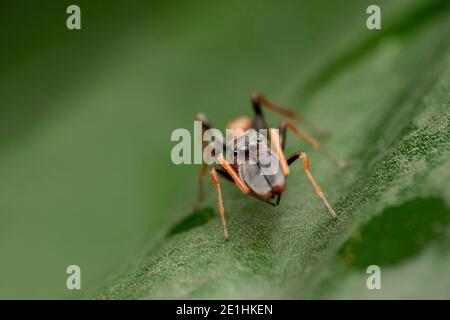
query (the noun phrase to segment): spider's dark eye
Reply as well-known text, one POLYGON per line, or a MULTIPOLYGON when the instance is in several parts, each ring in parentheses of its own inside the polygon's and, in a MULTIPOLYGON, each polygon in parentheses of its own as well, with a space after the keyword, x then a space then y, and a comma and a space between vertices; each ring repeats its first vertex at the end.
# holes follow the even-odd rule
POLYGON ((248 152, 248 147, 244 145, 245 146, 241 146, 239 149, 239 151, 244 152, 248 152))

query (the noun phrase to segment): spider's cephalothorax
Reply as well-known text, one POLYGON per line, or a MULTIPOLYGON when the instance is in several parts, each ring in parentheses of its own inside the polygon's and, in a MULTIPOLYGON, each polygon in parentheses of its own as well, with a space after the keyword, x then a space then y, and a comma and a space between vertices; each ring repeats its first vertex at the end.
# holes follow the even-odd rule
POLYGON ((233 169, 238 173, 238 177, 250 188, 250 195, 262 200, 267 201, 281 194, 285 188, 285 176, 282 170, 279 157, 271 147, 267 137, 267 130, 264 129, 259 131, 251 128, 242 134, 229 141, 226 146, 227 154, 226 160, 229 161, 233 169))

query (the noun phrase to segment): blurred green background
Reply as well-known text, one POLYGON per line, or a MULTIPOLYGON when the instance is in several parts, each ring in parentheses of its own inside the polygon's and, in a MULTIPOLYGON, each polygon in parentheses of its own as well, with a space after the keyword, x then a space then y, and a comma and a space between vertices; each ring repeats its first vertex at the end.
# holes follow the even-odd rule
MULTIPOLYGON (((192 128, 194 115, 201 110, 221 129, 233 117, 243 114, 250 115, 249 93, 257 89, 275 101, 300 110, 302 105, 309 106, 311 118, 325 129, 344 132, 328 145, 340 157, 362 159, 361 152, 372 140, 355 137, 353 130, 363 130, 379 123, 374 105, 366 115, 340 126, 337 122, 365 110, 365 106, 350 100, 333 101, 353 94, 364 95, 363 79, 372 79, 371 71, 357 70, 362 77, 334 92, 335 96, 311 103, 315 95, 330 79, 366 54, 377 51, 382 43, 389 49, 380 55, 391 67, 375 63, 374 70, 384 70, 376 81, 381 82, 390 77, 389 69, 400 64, 399 70, 392 71, 393 86, 376 92, 367 90, 370 99, 396 100, 398 91, 406 95, 411 89, 404 84, 423 72, 418 62, 434 61, 434 49, 448 41, 448 6, 446 1, 385 0, 375 2, 382 7, 383 31, 369 31, 366 27, 366 7, 374 1, 359 0, 273 1, 11 1, 2 2, 0 26, 0 298, 91 298, 139 262, 147 250, 164 241, 164 236, 173 225, 189 214, 196 195, 197 166, 174 166, 170 160, 170 134, 174 128, 192 128), (66 6, 75 3, 81 7, 82 30, 69 31, 66 27, 66 6), (72 264, 80 265, 82 273, 82 290, 66 290, 66 267, 72 264), (408 43, 415 43, 416 36, 422 39, 416 47, 403 47, 403 35, 408 43), (341 114, 337 107, 338 103, 349 106, 341 114), (355 148, 345 147, 353 136, 355 148), (419 53, 408 60, 409 49, 419 53), (406 62, 401 65, 400 51, 406 62), (416 35, 424 29, 425 36, 416 35)), ((323 176, 326 182, 351 181, 353 176, 328 178, 335 169, 329 167, 323 176)), ((211 226, 218 241, 222 241, 220 228, 216 220, 211 226)), ((343 199, 345 192, 329 191, 337 199, 343 199)), ((318 160, 317 167, 328 167, 326 160, 318 160)), ((385 116, 390 108, 386 102, 383 111, 385 116)), ((156 297, 180 297, 165 294, 156 297)))

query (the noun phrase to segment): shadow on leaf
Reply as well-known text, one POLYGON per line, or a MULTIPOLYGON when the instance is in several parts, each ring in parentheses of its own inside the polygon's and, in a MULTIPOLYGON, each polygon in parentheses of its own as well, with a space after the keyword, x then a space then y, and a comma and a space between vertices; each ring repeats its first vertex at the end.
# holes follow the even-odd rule
POLYGON ((391 207, 386 209, 379 215, 374 218, 367 224, 359 229, 352 238, 349 239, 339 252, 347 265, 360 269, 365 269, 368 265, 375 264, 381 266, 393 265, 398 263, 419 253, 429 242, 438 238, 448 229, 446 227, 450 221, 450 210, 442 199, 438 198, 416 198, 397 207, 391 207))
POLYGON ((173 226, 168 232, 167 236, 172 236, 176 234, 181 233, 202 225, 206 224, 214 215, 214 210, 211 208, 203 208, 194 211, 189 215, 173 226))

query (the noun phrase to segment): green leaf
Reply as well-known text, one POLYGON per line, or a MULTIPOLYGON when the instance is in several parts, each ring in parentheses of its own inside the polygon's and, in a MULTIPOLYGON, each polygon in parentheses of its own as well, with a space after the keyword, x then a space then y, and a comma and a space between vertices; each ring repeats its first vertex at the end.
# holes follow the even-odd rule
MULTIPOLYGON (((222 239, 219 218, 193 225, 189 221, 204 213, 194 212, 180 223, 187 227, 180 233, 169 232, 127 276, 119 278, 98 297, 103 298, 218 298, 412 298, 449 297, 450 229, 450 195, 448 191, 450 142, 450 53, 447 39, 449 35, 449 7, 442 12, 441 2, 424 7, 420 6, 406 14, 406 8, 385 23, 385 29, 374 36, 365 35, 342 53, 335 56, 297 89, 285 103, 289 105, 302 105, 301 109, 309 119, 331 133, 324 145, 335 155, 350 162, 351 167, 344 171, 333 168, 319 153, 311 151, 313 171, 340 214, 338 221, 333 221, 313 193, 299 165, 291 171, 288 187, 280 207, 273 208, 246 197, 231 187, 227 187, 224 198, 231 240, 227 242, 222 239), (368 290, 366 286, 366 268, 372 264, 380 265, 383 275, 382 290, 368 290)), ((290 152, 304 147, 293 137, 289 137, 290 152)))
MULTIPOLYGON (((143 3, 99 5, 79 0, 82 13, 82 31, 66 31, 64 22, 65 4, 40 4, 26 10, 20 2, 7 8, 1 37, 9 44, 7 50, 1 50, 0 169, 0 298, 86 298, 117 299, 216 298, 450 298, 450 275, 450 187, 450 73, 450 10, 449 1, 378 1, 382 11, 382 30, 369 32, 366 27, 368 1, 229 1, 225 3, 206 1, 159 5, 143 3), (329 133, 321 142, 332 154, 351 163, 347 170, 336 169, 326 158, 291 135, 288 139, 288 154, 304 149, 310 156, 314 175, 340 217, 333 221, 311 188, 300 163, 292 167, 281 205, 275 208, 246 196, 231 184, 223 183, 226 215, 231 241, 224 241, 213 187, 209 184, 205 209, 192 211, 196 195, 198 166, 175 166, 170 160, 170 135, 174 128, 192 128, 195 113, 203 111, 219 129, 235 116, 252 114, 248 94, 257 89, 277 103, 300 111, 308 120, 329 133), (382 269, 382 290, 367 290, 365 266, 377 263, 382 269), (82 291, 68 291, 65 286, 67 265, 81 266, 82 291), (16 23, 17 14, 21 15, 23 23, 16 23)), ((266 113, 274 126, 281 118, 266 113)))

